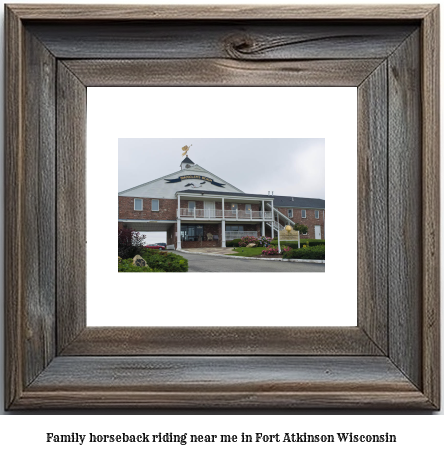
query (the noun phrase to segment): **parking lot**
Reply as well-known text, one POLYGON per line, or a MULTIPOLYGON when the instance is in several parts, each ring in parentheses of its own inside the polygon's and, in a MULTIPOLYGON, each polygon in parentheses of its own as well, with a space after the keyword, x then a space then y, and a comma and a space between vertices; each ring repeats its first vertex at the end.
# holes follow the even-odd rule
POLYGON ((217 256, 198 254, 175 251, 174 253, 181 255, 188 260, 189 268, 189 272, 325 272, 325 264, 310 263, 288 262, 277 261, 236 258, 231 257, 217 256))

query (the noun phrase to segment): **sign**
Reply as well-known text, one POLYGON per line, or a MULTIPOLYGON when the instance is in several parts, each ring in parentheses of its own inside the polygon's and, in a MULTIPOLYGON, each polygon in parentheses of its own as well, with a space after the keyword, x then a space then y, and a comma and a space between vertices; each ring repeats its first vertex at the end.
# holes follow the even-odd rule
MULTIPOLYGON (((211 178, 200 175, 185 175, 175 179, 164 179, 169 183, 175 183, 187 180, 188 179, 201 180, 199 188, 200 187, 207 182, 218 187, 224 188, 225 184, 220 183, 216 182, 212 179, 211 178)), ((188 184, 187 186, 194 187, 196 187, 192 184, 188 184)))

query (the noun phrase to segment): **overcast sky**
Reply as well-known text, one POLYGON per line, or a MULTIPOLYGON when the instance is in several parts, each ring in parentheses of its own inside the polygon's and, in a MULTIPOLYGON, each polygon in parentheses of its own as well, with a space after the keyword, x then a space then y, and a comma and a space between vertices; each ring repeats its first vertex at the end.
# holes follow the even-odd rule
POLYGON ((125 138, 119 140, 119 192, 178 171, 182 160, 182 146, 192 144, 187 156, 194 162, 243 191, 247 193, 267 194, 272 190, 277 195, 318 198, 325 199, 325 139, 203 139, 197 138, 169 139, 153 139, 125 138))

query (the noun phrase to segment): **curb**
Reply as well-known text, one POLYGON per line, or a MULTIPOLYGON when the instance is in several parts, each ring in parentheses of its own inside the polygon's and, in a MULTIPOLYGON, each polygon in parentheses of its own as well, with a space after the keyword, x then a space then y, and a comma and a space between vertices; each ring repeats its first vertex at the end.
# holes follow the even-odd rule
POLYGON ((184 250, 180 249, 176 249, 177 252, 181 252, 194 255, 203 255, 210 256, 223 257, 233 259, 245 260, 268 261, 274 261, 293 262, 308 263, 312 263, 325 264, 325 260, 318 260, 296 259, 292 259, 270 258, 263 258, 241 257, 224 254, 215 254, 199 252, 191 252, 184 250))

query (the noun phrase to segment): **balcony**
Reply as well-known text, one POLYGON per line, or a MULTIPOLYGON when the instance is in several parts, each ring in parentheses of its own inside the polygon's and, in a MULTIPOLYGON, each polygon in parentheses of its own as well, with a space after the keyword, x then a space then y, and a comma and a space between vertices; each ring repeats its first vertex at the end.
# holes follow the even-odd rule
POLYGON ((220 209, 195 209, 181 208, 178 211, 178 216, 180 219, 191 220, 221 220, 224 218, 230 220, 239 220, 243 221, 248 220, 272 220, 272 211, 256 211, 234 210, 227 210, 223 211, 220 209))

